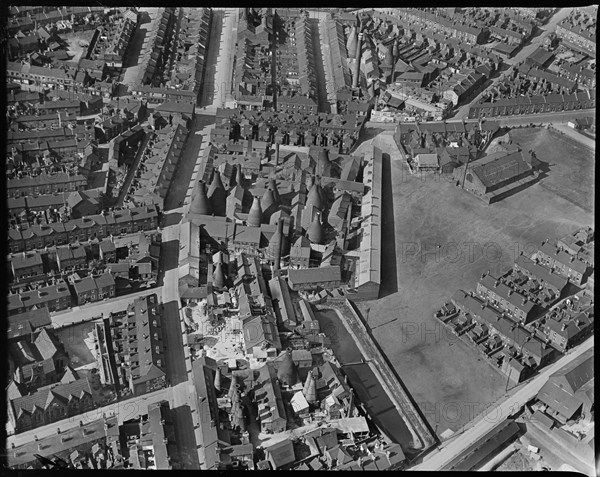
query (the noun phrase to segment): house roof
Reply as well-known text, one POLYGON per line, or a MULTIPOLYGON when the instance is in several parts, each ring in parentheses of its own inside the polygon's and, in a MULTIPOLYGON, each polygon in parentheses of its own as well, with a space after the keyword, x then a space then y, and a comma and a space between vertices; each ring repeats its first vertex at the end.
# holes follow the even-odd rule
POLYGON ((550 272, 550 270, 540 265, 523 255, 520 255, 515 262, 516 266, 528 271, 535 277, 548 284, 556 288, 560 291, 567 285, 568 280, 562 276, 550 272))
POLYGON ((341 279, 341 272, 339 266, 331 266, 327 267, 302 269, 292 269, 288 271, 288 279, 292 285, 326 282, 339 282, 341 279))
POLYGON ((34 251, 35 252, 24 252, 19 254, 15 254, 11 259, 11 264, 14 270, 17 270, 30 267, 42 265, 42 259, 40 254, 34 251))
POLYGON ((490 187, 494 185, 519 176, 525 172, 532 169, 530 165, 525 159, 525 153, 520 151, 497 158, 490 161, 485 161, 485 158, 481 158, 486 162, 477 161, 472 163, 471 170, 481 181, 485 186, 490 187))
POLYGON ((8 316, 8 325, 7 334, 9 339, 29 334, 37 328, 51 325, 50 314, 48 308, 44 307, 15 315, 8 316))
POLYGON ((93 392, 90 384, 87 378, 83 378, 67 384, 60 384, 47 386, 39 389, 32 394, 17 398, 11 401, 15 416, 20 416, 22 412, 32 413, 36 406, 42 410, 47 409, 55 399, 67 403, 71 395, 79 399, 82 395, 87 394, 92 396, 93 392))
POLYGON ((110 272, 106 272, 95 278, 96 285, 98 289, 102 289, 108 287, 115 286, 115 281, 111 273, 110 272))
POLYGON ((587 264, 581 260, 577 257, 574 257, 567 252, 559 249, 554 245, 553 245, 548 242, 544 242, 541 246, 539 250, 545 254, 549 256, 558 262, 569 267, 577 272, 582 274, 586 272, 587 268, 587 264))
POLYGON ((266 457, 273 465, 275 469, 276 469, 291 463, 295 461, 295 455, 292 441, 288 438, 264 447, 266 457))
POLYGON ((427 153, 429 154, 417 154, 415 158, 415 159, 418 163, 421 166, 433 166, 437 167, 439 165, 438 156, 437 154, 427 153))
POLYGON ((259 315, 244 321, 243 326, 243 330, 244 344, 247 351, 248 351, 257 346, 261 346, 264 344, 268 344, 280 350, 281 347, 275 318, 269 315, 259 315))

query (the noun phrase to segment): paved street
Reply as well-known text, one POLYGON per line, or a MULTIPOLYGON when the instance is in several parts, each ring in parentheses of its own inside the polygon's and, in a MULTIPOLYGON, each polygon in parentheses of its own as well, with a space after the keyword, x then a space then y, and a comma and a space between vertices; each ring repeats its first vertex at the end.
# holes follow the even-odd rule
POLYGON ((168 191, 164 205, 164 211, 170 211, 180 207, 185 197, 187 187, 190 181, 190 177, 195 169, 202 152, 208 141, 208 134, 215 120, 214 116, 208 115, 202 109, 197 107, 196 109, 197 113, 190 128, 189 134, 168 191), (199 110, 201 114, 197 114, 199 110))
MULTIPOLYGON (((542 27, 542 33, 532 39, 512 58, 505 62, 511 66, 493 80, 487 89, 496 84, 503 76, 507 76, 512 73, 513 66, 523 61, 540 46, 541 46, 544 38, 552 32, 554 32, 558 23, 568 16, 572 9, 571 7, 568 8, 562 8, 551 18, 547 24, 542 27)), ((458 119, 467 118, 470 105, 475 103, 480 100, 485 90, 484 90, 471 101, 467 104, 462 106, 453 116, 453 119, 458 119)))
POLYGON ((437 452, 427 456, 424 461, 410 469, 419 471, 434 470, 439 470, 453 458, 473 444, 502 420, 513 414, 536 395, 551 374, 555 372, 594 346, 594 340, 592 336, 582 344, 545 369, 533 379, 513 388, 509 393, 509 397, 498 403, 478 418, 467 425, 465 430, 459 431, 451 438, 442 444, 437 452))
POLYGON ((330 113, 330 106, 327 97, 326 75, 324 67, 324 61, 323 54, 324 50, 329 55, 329 47, 322 49, 323 40, 320 36, 319 20, 310 18, 309 23, 311 29, 314 58, 315 73, 317 82, 318 104, 318 111, 323 112, 330 113))
POLYGON ((522 125, 528 125, 532 123, 537 125, 542 124, 553 124, 562 123, 566 124, 569 120, 577 118, 588 117, 595 115, 595 110, 577 110, 579 111, 558 112, 540 113, 520 115, 489 118, 491 120, 495 120, 499 121, 501 127, 506 127, 522 125))
POLYGON ((578 131, 563 123, 556 123, 556 122, 552 124, 554 128, 575 140, 585 146, 595 151, 595 140, 578 132, 578 131))
POLYGON ((214 113, 218 107, 225 107, 226 103, 232 100, 231 87, 234 55, 237 35, 238 13, 238 8, 228 8, 221 11, 215 11, 213 15, 213 23, 207 59, 207 67, 201 103, 207 113, 214 113))
POLYGON ((51 315, 52 327, 58 328, 99 318, 103 315, 108 316, 110 312, 114 312, 126 310, 129 304, 133 303, 136 298, 149 295, 154 293, 158 295, 159 301, 162 300, 162 287, 155 287, 136 292, 122 297, 115 298, 100 302, 89 303, 79 307, 72 307, 69 311, 52 313, 51 315))
POLYGON ((206 53, 206 57, 203 77, 203 81, 199 105, 206 110, 206 107, 211 108, 215 99, 215 87, 214 89, 216 67, 219 56, 219 51, 221 47, 222 32, 224 15, 224 11, 215 11, 213 8, 213 14, 211 24, 211 29, 209 39, 208 49, 206 53))
POLYGON ((119 424, 147 413, 147 408, 149 404, 166 399, 173 402, 174 389, 180 390, 180 388, 166 388, 142 396, 136 397, 99 408, 28 431, 24 432, 18 434, 7 438, 7 447, 10 448, 13 444, 17 447, 24 445, 35 440, 36 435, 39 441, 46 437, 56 435, 58 428, 62 432, 79 427, 81 421, 86 426, 100 419, 102 419, 103 415, 109 416, 114 415, 118 416, 119 424))
MULTIPOLYGON (((498 121, 501 127, 511 127, 530 124, 539 125, 551 124, 558 129, 558 125, 563 124, 563 127, 570 129, 570 134, 575 139, 589 147, 595 147, 595 142, 591 139, 576 132, 566 126, 567 121, 578 118, 595 116, 595 110, 591 109, 573 111, 540 113, 493 117, 487 119, 491 121, 498 121)), ((365 128, 372 128, 387 131, 395 131, 398 123, 388 123, 366 122, 365 128)), ((452 118, 445 121, 448 123, 457 122, 461 122, 463 119, 456 118, 452 118)), ((466 119, 466 123, 473 123, 479 121, 475 119, 466 119)))
POLYGON ((150 46, 148 41, 149 33, 149 29, 152 20, 156 18, 160 9, 155 7, 140 7, 141 18, 139 27, 135 31, 134 36, 129 46, 127 56, 124 64, 125 70, 121 82, 126 85, 136 84, 140 73, 139 58, 142 53, 146 52, 150 46))

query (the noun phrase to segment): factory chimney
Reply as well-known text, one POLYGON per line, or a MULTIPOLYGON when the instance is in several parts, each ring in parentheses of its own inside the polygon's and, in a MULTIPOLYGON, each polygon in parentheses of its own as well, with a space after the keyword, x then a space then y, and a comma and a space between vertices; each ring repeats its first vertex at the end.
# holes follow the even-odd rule
POLYGON ((279 237, 280 237, 278 246, 276 250, 275 251, 275 267, 274 265, 275 270, 279 270, 280 268, 280 264, 282 252, 284 238, 283 235, 283 220, 279 218, 277 233, 279 237))
POLYGON ((360 65, 361 57, 362 46, 363 36, 361 25, 359 23, 359 28, 358 41, 356 47, 355 62, 352 79, 352 88, 354 89, 358 88, 359 84, 360 65))

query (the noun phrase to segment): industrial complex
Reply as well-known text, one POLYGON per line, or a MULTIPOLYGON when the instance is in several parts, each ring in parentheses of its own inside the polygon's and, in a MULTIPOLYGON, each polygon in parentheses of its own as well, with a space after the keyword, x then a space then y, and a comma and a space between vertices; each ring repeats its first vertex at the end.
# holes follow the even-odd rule
POLYGON ((6 92, 7 297, 4 467, 9 469, 272 470, 570 470, 595 476, 594 419, 594 194, 596 27, 598 7, 302 8, 146 6, 6 6, 5 20, 6 92))

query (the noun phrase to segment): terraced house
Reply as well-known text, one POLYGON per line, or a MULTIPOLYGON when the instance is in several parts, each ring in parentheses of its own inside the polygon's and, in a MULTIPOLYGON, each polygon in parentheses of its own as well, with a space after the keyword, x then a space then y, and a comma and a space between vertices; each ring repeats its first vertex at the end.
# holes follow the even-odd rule
POLYGON ((128 209, 121 209, 90 216, 70 220, 64 223, 54 223, 38 225, 33 225, 26 229, 12 229, 8 230, 9 244, 9 249, 14 253, 52 246, 85 241, 96 238, 101 239, 108 236, 139 232, 145 230, 155 230, 158 225, 158 214, 155 207, 147 206, 128 209))
POLYGON ((535 306, 527 297, 522 295, 489 274, 484 274, 477 286, 477 292, 483 297, 499 308, 507 311, 511 317, 522 323, 528 323, 534 318, 535 306))
POLYGON ((72 299, 71 294, 67 285, 64 281, 60 281, 55 284, 24 292, 20 294, 10 294, 8 297, 8 314, 11 315, 22 313, 46 306, 50 312, 63 310, 71 307, 72 303, 72 299))
POLYGON ((9 418, 17 433, 49 424, 66 418, 84 413, 94 408, 95 404, 95 392, 89 379, 84 378, 65 384, 58 383, 38 389, 35 393, 14 398, 10 400, 8 411, 9 418))
POLYGON ((581 286, 584 282, 588 268, 587 264, 578 257, 572 255, 567 252, 562 250, 551 244, 547 240, 542 243, 537 252, 537 257, 541 262, 555 271, 566 277, 577 286, 581 286))
POLYGON ((134 395, 140 395, 160 389, 166 386, 166 363, 161 321, 162 307, 155 294, 144 297, 138 298, 130 305, 125 313, 114 314, 95 325, 94 335, 99 344, 98 361, 98 367, 102 384, 115 386, 117 390, 122 389, 128 389, 134 395))

